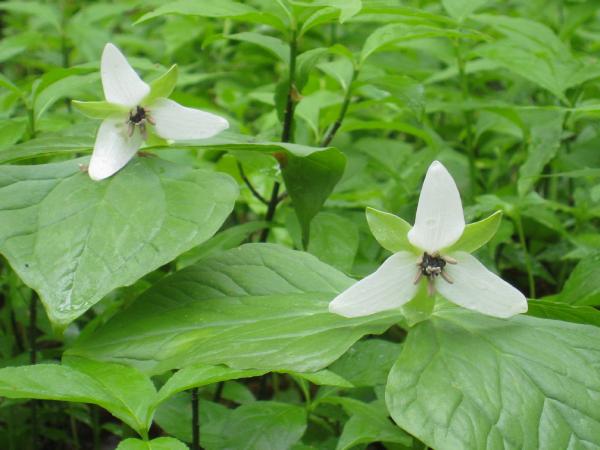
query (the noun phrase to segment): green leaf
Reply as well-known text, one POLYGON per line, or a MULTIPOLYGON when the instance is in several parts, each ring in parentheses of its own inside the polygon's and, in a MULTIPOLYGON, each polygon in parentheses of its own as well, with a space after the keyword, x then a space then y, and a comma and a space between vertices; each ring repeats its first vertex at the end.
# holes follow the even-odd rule
POLYGON ((349 272, 352 268, 357 251, 358 251, 359 239, 358 229, 354 222, 339 215, 331 213, 319 213, 315 217, 311 224, 310 233, 310 240, 307 250, 322 261, 331 265, 345 272, 349 272))
POLYGON ((531 122, 526 162, 519 167, 519 179, 517 185, 518 192, 520 196, 526 195, 534 186, 544 168, 556 155, 560 147, 565 112, 561 111, 529 111, 526 119, 531 122))
POLYGON ((563 289, 558 298, 562 302, 574 305, 584 306, 585 305, 595 306, 600 305, 600 255, 596 255, 584 259, 579 262, 566 281, 563 289))
POLYGON ((284 182, 301 227, 304 246, 308 245, 310 223, 327 199, 342 176, 346 165, 346 156, 335 147, 313 147, 296 144, 269 142, 251 142, 251 137, 227 133, 222 133, 221 137, 185 144, 178 144, 178 148, 183 146, 207 148, 224 151, 254 151, 266 153, 275 153, 280 163, 284 182))
POLYGON ((150 93, 143 101, 143 105, 149 105, 157 99, 160 98, 166 98, 171 95, 177 82, 178 74, 178 66, 175 64, 170 67, 168 71, 150 83, 150 93))
POLYGON ((135 425, 134 429, 143 435, 148 431, 152 423, 153 406, 156 398, 156 390, 151 380, 133 367, 116 364, 109 364, 82 358, 66 358, 63 363, 92 378, 103 386, 106 391, 115 398, 119 400, 122 405, 135 420, 135 425))
POLYGON ((495 448, 544 449, 584 448, 599 444, 600 428, 600 411, 597 407, 597 397, 600 390, 600 371, 597 363, 600 346, 597 327, 517 315, 509 320, 496 319, 457 308, 445 308, 427 321, 420 323, 411 329, 400 356, 389 376, 386 392, 386 403, 393 418, 400 427, 421 440, 425 445, 435 448, 495 448))
POLYGON ((423 85, 413 78, 406 76, 389 75, 368 80, 367 82, 375 86, 388 92, 391 95, 384 100, 397 103, 408 108, 418 117, 422 117, 425 111, 425 91, 423 85))
MULTIPOLYGON (((103 363, 101 368, 99 363, 95 363, 96 368, 100 369, 99 373, 79 370, 79 368, 55 364, 41 364, 0 369, 0 396, 8 398, 26 398, 88 403, 96 404, 107 410, 112 414, 126 423, 143 436, 149 427, 149 417, 145 408, 146 400, 142 400, 142 405, 135 404, 145 392, 150 395, 150 400, 154 399, 155 392, 150 381, 147 377, 143 383, 139 381, 142 376, 131 368, 123 365, 103 363), (127 392, 126 386, 136 388, 140 392, 127 392), (134 380, 128 380, 133 375, 134 380), (113 381, 118 384, 112 386, 113 381), (139 388, 144 384, 144 389, 139 388)), ((87 368, 91 367, 92 362, 87 362, 87 368)))
POLYGON ((339 10, 339 22, 343 23, 359 13, 362 7, 362 0, 313 0, 311 1, 292 1, 292 4, 300 6, 315 7, 330 7, 339 10))
POLYGON ((226 175, 179 166, 156 159, 142 158, 133 160, 123 171, 105 181, 95 182, 79 169, 79 164, 87 161, 82 159, 53 164, 30 166, 0 166, 0 250, 23 281, 38 292, 52 322, 63 327, 82 314, 114 288, 130 284, 208 238, 219 228, 232 209, 237 195, 237 184, 226 175))
POLYGON ((328 312, 328 305, 334 296, 352 284, 352 280, 308 254, 269 244, 248 244, 201 261, 165 278, 144 293, 127 309, 119 313, 92 333, 81 337, 68 352, 73 355, 90 356, 98 359, 127 362, 151 373, 160 373, 173 368, 181 368, 194 363, 223 364, 239 369, 288 370, 299 372, 314 372, 325 367, 340 356, 363 335, 380 333, 401 318, 397 310, 349 320, 328 312))
POLYGON ((264 370, 242 370, 234 369, 224 366, 213 366, 200 363, 196 363, 186 367, 176 372, 163 386, 158 393, 157 404, 178 393, 195 387, 199 387, 219 382, 241 378, 248 378, 262 375, 267 372, 264 370))
POLYGON ((57 5, 47 4, 41 2, 29 1, 7 1, 0 3, 0 10, 7 11, 13 13, 30 15, 38 19, 41 23, 50 25, 57 31, 61 31, 61 13, 57 5))
POLYGON ((575 306, 563 303, 559 303, 554 301, 534 300, 529 301, 527 314, 533 316, 548 319, 560 320, 569 322, 594 325, 600 328, 600 311, 594 307, 588 306, 575 306))
POLYGON ((321 57, 325 56, 329 52, 328 48, 319 47, 304 52, 298 56, 296 64, 296 87, 300 93, 308 81, 310 73, 321 57))
POLYGON ((104 101, 98 101, 88 102, 73 100, 71 103, 75 109, 88 117, 98 119, 103 119, 115 114, 122 114, 126 117, 128 110, 126 107, 104 101))
POLYGON ((50 155, 55 156, 59 154, 68 154, 91 151, 94 145, 93 136, 89 135, 83 136, 60 136, 52 135, 33 139, 6 149, 0 152, 0 163, 14 162, 33 158, 41 156, 46 156, 50 155))
POLYGON ((305 157, 289 156, 282 165, 282 175, 289 195, 301 227, 304 247, 308 244, 311 222, 327 199, 342 176, 346 165, 346 158, 340 151, 334 148, 330 148, 314 152, 305 157))
POLYGON ((178 270, 195 263, 202 259, 224 250, 228 250, 240 245, 254 233, 270 226, 270 222, 260 221, 253 221, 233 226, 221 231, 207 241, 177 257, 177 266, 178 270))
POLYGON ((448 253, 460 251, 471 253, 483 246, 493 238, 499 228, 502 218, 502 211, 500 210, 494 213, 483 220, 466 225, 464 231, 459 240, 450 246, 446 251, 448 253))
POLYGON ((355 447, 361 444, 367 444, 375 442, 399 443, 405 447, 410 447, 412 443, 412 438, 393 424, 389 419, 385 406, 376 402, 369 404, 352 398, 338 397, 328 397, 324 401, 328 403, 340 404, 349 415, 350 413, 350 418, 346 423, 339 438, 336 450, 347 450, 355 447))
POLYGON ((351 388, 355 386, 353 384, 343 377, 331 371, 327 370, 321 370, 321 371, 309 373, 310 372, 286 372, 292 375, 303 379, 320 386, 331 386, 343 388, 351 388))
POLYGON ((407 234, 412 227, 410 224, 401 218, 395 215, 368 207, 366 210, 366 216, 368 224, 372 234, 382 247, 394 253, 401 251, 419 252, 408 242, 407 234))
POLYGON ((169 14, 176 14, 205 17, 224 18, 243 16, 250 13, 256 12, 255 8, 240 2, 236 2, 229 0, 220 0, 217 2, 210 0, 184 0, 167 3, 163 5, 151 12, 145 14, 137 20, 136 25, 156 17, 158 17, 169 14))
POLYGON ((289 62, 289 58, 290 54, 289 45, 281 39, 274 37, 254 32, 243 32, 234 34, 226 35, 223 38, 246 42, 255 44, 265 49, 277 57, 288 66, 289 62))
POLYGON ((120 442, 116 450, 189 450, 188 446, 176 439, 171 437, 161 437, 148 441, 143 441, 138 439, 130 438, 124 440, 120 442))
POLYGON ((449 15, 458 20, 462 21, 468 16, 478 9, 483 6, 491 0, 442 0, 442 3, 445 9, 449 14, 449 15))
POLYGON ((203 445, 209 448, 217 450, 235 450, 250 449, 273 450, 289 449, 292 445, 299 441, 306 428, 306 411, 301 407, 286 403, 260 401, 240 406, 230 412, 226 420, 209 427, 204 431, 214 437, 210 444, 203 439, 203 445))
POLYGON ((367 340, 358 342, 352 347, 339 359, 330 366, 330 370, 343 376, 355 386, 373 386, 385 384, 389 372, 392 366, 398 357, 400 350, 400 344, 395 343, 378 339, 369 339, 367 340))
POLYGON ((99 78, 98 72, 85 75, 73 75, 64 77, 49 85, 42 90, 36 92, 34 103, 35 119, 37 122, 50 106, 60 99, 78 95, 79 92, 88 87, 90 83, 95 83, 99 78))
POLYGON ((586 69, 585 64, 573 57, 569 49, 549 27, 539 22, 519 17, 511 17, 496 15, 477 15, 472 17, 479 22, 490 25, 503 34, 505 38, 488 43, 477 48, 475 52, 479 55, 500 65, 506 69, 527 79, 550 92, 567 104, 565 93, 568 88, 575 86, 584 81, 591 76, 597 76, 586 69))
POLYGON ((476 33, 436 27, 419 25, 413 25, 393 23, 376 29, 372 34, 368 36, 362 48, 359 60, 361 65, 374 53, 387 48, 401 41, 438 37, 457 38, 479 38, 480 36, 476 33))

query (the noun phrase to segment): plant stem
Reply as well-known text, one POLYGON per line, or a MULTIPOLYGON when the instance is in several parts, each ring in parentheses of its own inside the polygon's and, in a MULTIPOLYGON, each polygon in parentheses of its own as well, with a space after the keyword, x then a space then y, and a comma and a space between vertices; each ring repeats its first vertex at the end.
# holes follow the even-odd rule
POLYGON ((89 405, 90 409, 90 417, 92 430, 92 434, 93 450, 100 450, 100 433, 98 413, 97 407, 94 405, 89 405))
MULTIPOLYGON (((285 108, 281 141, 285 143, 293 141, 292 137, 294 113, 296 100, 295 85, 296 59, 297 55, 297 33, 295 23, 293 26, 290 44, 290 62, 288 84, 286 107, 285 108)), ((277 180, 273 186, 265 217, 265 221, 270 222, 273 220, 277 206, 280 200, 279 196, 280 184, 277 180)), ((263 229, 258 242, 266 242, 270 231, 270 227, 263 229)))
POLYGON ((76 420, 71 412, 69 410, 70 420, 70 425, 73 442, 73 447, 74 445, 75 450, 80 450, 81 448, 78 433, 76 420))
MULTIPOLYGON (((37 296, 33 292, 29 304, 29 321, 28 336, 30 349, 29 354, 30 364, 35 365, 37 362, 37 347, 36 342, 37 320, 37 296)), ((31 437, 32 449, 38 449, 38 428, 37 401, 34 400, 30 402, 31 424, 31 437)))
POLYGON ((225 382, 223 381, 222 381, 218 383, 213 397, 213 402, 218 403, 219 403, 222 397, 222 395, 224 387, 225 382))
POLYGON ((270 203, 254 188, 254 187, 246 175, 242 165, 238 160, 237 165, 240 176, 255 198, 256 198, 261 202, 267 205, 270 203))
MULTIPOLYGON (((469 160, 469 172, 472 186, 471 189, 473 198, 477 194, 478 184, 477 173, 475 163, 477 156, 476 148, 474 144, 473 127, 473 122, 474 120, 472 111, 468 108, 464 114, 466 125, 467 136, 466 137, 466 147, 469 160)), ((465 62, 462 53, 462 43, 460 37, 455 43, 455 50, 458 70, 463 102, 467 102, 470 98, 468 78, 465 69, 465 62)))
POLYGON ((192 450, 200 450, 200 430, 199 413, 199 409, 198 388, 193 388, 191 391, 192 399, 191 403, 192 407, 192 450))
POLYGON ((338 116, 336 120, 328 130, 326 135, 321 143, 321 147, 325 147, 328 146, 341 126, 347 111, 351 99, 352 91, 353 84, 358 75, 358 69, 354 68, 353 72, 352 77, 346 91, 343 103, 338 116))
POLYGON ((525 258, 525 263, 528 277, 529 291, 529 298, 536 298, 535 286, 535 282, 532 267, 530 255, 526 243, 524 231, 520 214, 516 213, 514 217, 515 224, 517 228, 517 232, 519 237, 520 244, 524 252, 525 258))

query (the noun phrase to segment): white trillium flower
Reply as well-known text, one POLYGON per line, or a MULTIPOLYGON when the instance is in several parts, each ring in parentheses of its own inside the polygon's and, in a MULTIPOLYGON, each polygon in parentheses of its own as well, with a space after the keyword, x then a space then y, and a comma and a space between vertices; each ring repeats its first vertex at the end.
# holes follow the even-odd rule
POLYGON ((151 87, 140 78, 117 47, 109 42, 104 48, 101 61, 101 78, 106 101, 116 107, 121 113, 111 115, 104 119, 98 131, 88 171, 92 180, 100 180, 110 177, 126 165, 133 157, 147 137, 147 127, 152 126, 157 135, 168 140, 187 140, 208 138, 228 128, 229 124, 224 118, 204 111, 186 107, 164 97, 151 98, 151 87))
POLYGON ((377 271, 358 282, 336 297, 329 305, 329 311, 347 317, 355 317, 368 315, 402 306, 416 296, 420 283, 427 282, 429 295, 437 291, 446 299, 465 308, 495 317, 506 318, 527 311, 527 301, 522 293, 490 271, 473 256, 463 251, 447 251, 463 234, 465 224, 459 191, 451 175, 440 162, 434 161, 428 169, 419 198, 415 223, 407 235, 408 242, 414 247, 414 251, 399 251, 386 259, 377 271))

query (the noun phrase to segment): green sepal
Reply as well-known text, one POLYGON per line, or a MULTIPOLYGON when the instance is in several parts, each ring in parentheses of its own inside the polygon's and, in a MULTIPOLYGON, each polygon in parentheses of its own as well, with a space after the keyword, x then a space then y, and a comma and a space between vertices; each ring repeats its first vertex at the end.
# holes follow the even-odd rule
POLYGON ((116 114, 125 114, 128 112, 128 108, 123 106, 103 101, 96 101, 88 102, 73 100, 72 103, 73 107, 88 117, 98 119, 103 119, 116 114))
POLYGON ((146 98, 142 102, 144 106, 148 105, 155 101, 156 99, 169 97, 173 91, 177 81, 178 75, 178 68, 176 64, 174 64, 162 75, 150 83, 150 92, 146 98))
POLYGON ((473 252, 490 241, 497 231, 499 227, 502 217, 502 211, 499 210, 494 213, 483 220, 469 224, 465 228, 463 233, 459 240, 448 248, 443 251, 445 253, 460 251, 471 253, 473 252))
POLYGON ((398 216, 369 207, 366 210, 366 216, 369 227, 373 235, 382 247, 394 253, 405 250, 414 253, 418 253, 417 251, 408 240, 407 235, 408 231, 413 227, 410 224, 398 216))
POLYGON ((427 283, 426 279, 421 279, 417 293, 414 298, 405 304, 400 308, 404 319, 401 324, 407 328, 411 328, 418 323, 429 319, 433 312, 435 304, 435 297, 427 295, 427 283))

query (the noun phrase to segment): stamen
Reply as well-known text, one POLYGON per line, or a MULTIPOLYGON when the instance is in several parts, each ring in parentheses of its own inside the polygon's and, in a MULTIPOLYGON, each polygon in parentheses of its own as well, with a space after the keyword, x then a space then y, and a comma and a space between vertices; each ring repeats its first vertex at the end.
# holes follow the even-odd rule
POLYGON ((425 252, 418 258, 417 263, 418 270, 414 282, 415 285, 420 281, 423 276, 427 277, 428 283, 427 289, 430 296, 435 293, 435 286, 434 282, 436 277, 441 275, 442 278, 448 283, 453 284, 453 279, 446 273, 445 268, 446 264, 457 264, 457 261, 453 258, 439 255, 439 253, 429 254, 425 252))

